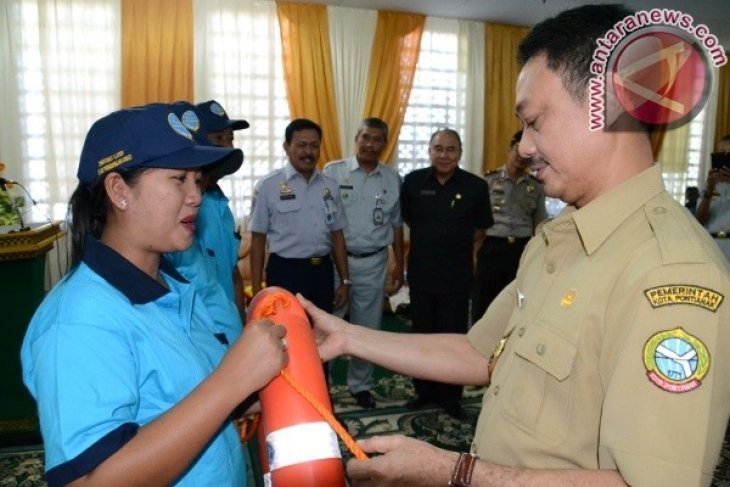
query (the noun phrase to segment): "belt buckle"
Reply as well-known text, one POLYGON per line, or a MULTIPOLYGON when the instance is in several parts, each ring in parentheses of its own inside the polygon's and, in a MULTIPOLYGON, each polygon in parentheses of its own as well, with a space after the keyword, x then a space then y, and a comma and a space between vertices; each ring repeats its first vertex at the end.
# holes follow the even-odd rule
POLYGON ((516 241, 516 237, 512 236, 508 236, 507 239, 508 243, 510 244, 514 244, 516 241))
POLYGON ((311 265, 314 266, 318 266, 322 264, 322 258, 320 257, 311 257, 309 260, 311 265))
POLYGON ((717 238, 723 239, 728 238, 728 235, 726 231, 721 231, 717 233, 717 238))

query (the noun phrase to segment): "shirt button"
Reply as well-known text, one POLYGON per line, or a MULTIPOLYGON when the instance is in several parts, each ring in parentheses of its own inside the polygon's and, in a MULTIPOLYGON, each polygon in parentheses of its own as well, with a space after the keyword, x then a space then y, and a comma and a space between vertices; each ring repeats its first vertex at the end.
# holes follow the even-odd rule
POLYGON ((500 386, 496 385, 498 386, 494 386, 493 390, 493 394, 496 396, 498 395, 500 390, 500 386))
POLYGON ((537 345, 536 350, 537 354, 540 355, 544 355, 546 347, 545 348, 545 344, 541 343, 537 345))
POLYGON ((554 263, 550 263, 548 264, 546 269, 548 273, 552 274, 555 270, 555 265, 554 263))
POLYGON ((653 213, 659 215, 665 214, 667 210, 666 209, 665 207, 656 207, 653 209, 653 213))
POLYGON ((524 335, 525 331, 524 327, 522 327, 518 329, 518 336, 521 337, 524 335))

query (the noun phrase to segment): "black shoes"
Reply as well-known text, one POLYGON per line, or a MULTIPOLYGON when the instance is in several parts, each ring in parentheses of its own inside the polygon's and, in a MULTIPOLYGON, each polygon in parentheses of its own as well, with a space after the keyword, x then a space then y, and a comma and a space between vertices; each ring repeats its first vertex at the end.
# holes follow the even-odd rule
POLYGON ((356 393, 352 393, 352 395, 355 399, 358 406, 364 409, 370 410, 376 408, 376 403, 370 391, 361 391, 356 393))
POLYGON ((452 402, 443 405, 445 412, 450 416, 455 419, 460 420, 464 418, 464 414, 463 410, 458 402, 452 402))

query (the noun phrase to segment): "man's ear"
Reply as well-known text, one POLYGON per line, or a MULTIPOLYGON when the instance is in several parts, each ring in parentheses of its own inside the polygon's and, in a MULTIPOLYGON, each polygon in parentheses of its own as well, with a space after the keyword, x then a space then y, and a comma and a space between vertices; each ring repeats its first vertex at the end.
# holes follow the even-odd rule
POLYGON ((107 195, 113 206, 121 210, 126 210, 128 206, 129 187, 120 174, 116 172, 112 172, 105 177, 104 181, 104 185, 107 195))

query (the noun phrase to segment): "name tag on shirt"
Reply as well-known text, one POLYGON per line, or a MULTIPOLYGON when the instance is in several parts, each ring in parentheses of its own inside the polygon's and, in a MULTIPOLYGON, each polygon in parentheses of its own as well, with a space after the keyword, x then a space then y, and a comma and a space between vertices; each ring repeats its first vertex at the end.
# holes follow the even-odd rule
POLYGON ((434 196, 436 195, 436 191, 434 190, 428 190, 424 189, 419 193, 422 195, 430 196, 434 196))
POLYGON ((291 200, 296 199, 296 194, 292 193, 288 193, 290 194, 280 194, 280 200, 291 200))

